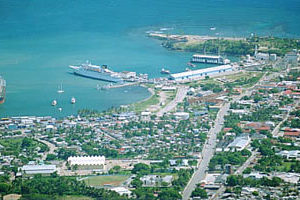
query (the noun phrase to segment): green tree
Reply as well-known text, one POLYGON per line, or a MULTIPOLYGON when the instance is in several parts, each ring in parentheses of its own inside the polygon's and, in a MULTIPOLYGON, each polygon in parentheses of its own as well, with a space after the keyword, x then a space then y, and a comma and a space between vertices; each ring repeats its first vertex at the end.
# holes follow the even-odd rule
POLYGON ((178 191, 173 188, 167 188, 169 189, 164 190, 158 194, 158 199, 161 200, 177 200, 182 199, 182 197, 179 193, 178 191))
POLYGON ((143 183, 139 178, 135 178, 135 179, 131 181, 131 185, 136 188, 142 187, 143 183))
POLYGON ((137 163, 139 164, 135 164, 133 170, 132 168, 132 173, 135 174, 145 175, 150 173, 150 166, 146 164, 142 163, 137 163))
POLYGON ((57 159, 57 156, 53 154, 48 154, 46 158, 47 161, 49 161, 57 159))
POLYGON ((228 186, 235 186, 240 184, 241 183, 240 179, 243 178, 241 176, 231 175, 230 174, 227 178, 227 181, 226 182, 228 186))
POLYGON ((207 199, 208 197, 207 192, 203 189, 198 187, 192 192, 191 196, 194 197, 200 197, 204 199, 207 199))
POLYGON ((109 170, 109 174, 116 174, 120 172, 121 171, 121 167, 118 165, 115 166, 109 170))
POLYGON ((1 194, 5 194, 9 191, 10 187, 11 186, 7 183, 0 183, 0 192, 1 194))

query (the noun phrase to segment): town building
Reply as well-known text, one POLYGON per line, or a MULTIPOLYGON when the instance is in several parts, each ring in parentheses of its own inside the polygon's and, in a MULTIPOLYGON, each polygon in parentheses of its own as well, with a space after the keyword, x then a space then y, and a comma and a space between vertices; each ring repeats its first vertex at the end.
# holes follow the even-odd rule
POLYGON ((230 62, 230 60, 222 57, 223 56, 217 55, 208 55, 198 54, 194 54, 192 58, 192 62, 199 63, 217 64, 229 64, 230 62))
POLYGON ((162 186, 162 184, 163 182, 167 184, 169 186, 170 186, 173 179, 173 176, 169 175, 162 177, 159 175, 146 175, 142 177, 139 179, 143 182, 143 186, 145 187, 149 187, 162 186))
POLYGON ((270 54, 270 58, 269 56, 270 61, 276 61, 277 59, 277 55, 275 54, 270 54))
POLYGON ((248 135, 246 136, 242 136, 235 138, 235 140, 229 144, 227 148, 228 148, 233 151, 240 151, 246 148, 249 144, 251 140, 249 136, 248 135))
POLYGON ((222 65, 220 66, 208 68, 203 69, 195 70, 184 72, 173 74, 170 75, 170 79, 173 80, 177 81, 192 80, 204 78, 207 76, 221 74, 225 72, 229 72, 234 70, 233 69, 231 65, 222 65))
POLYGON ((300 158, 300 151, 298 150, 294 150, 290 151, 284 150, 285 151, 281 151, 278 153, 276 154, 279 155, 288 159, 295 159, 300 158))
POLYGON ((57 171, 57 169, 55 165, 25 165, 20 169, 22 174, 25 175, 37 175, 35 174, 49 175, 57 171))
POLYGON ((185 120, 189 119, 189 113, 185 112, 177 112, 173 114, 177 120, 185 120))
POLYGON ((294 51, 287 53, 285 56, 286 61, 291 64, 297 64, 298 60, 298 57, 297 50, 294 50, 294 51))
POLYGON ((131 196, 132 192, 126 188, 124 187, 115 187, 110 189, 110 190, 114 191, 121 195, 127 195, 129 198, 131 196))
POLYGON ((105 156, 77 156, 73 157, 69 157, 68 159, 68 162, 71 166, 76 165, 80 166, 85 165, 105 165, 105 156))
POLYGON ((266 53, 257 53, 255 56, 256 59, 259 60, 269 60, 270 59, 270 55, 266 53))

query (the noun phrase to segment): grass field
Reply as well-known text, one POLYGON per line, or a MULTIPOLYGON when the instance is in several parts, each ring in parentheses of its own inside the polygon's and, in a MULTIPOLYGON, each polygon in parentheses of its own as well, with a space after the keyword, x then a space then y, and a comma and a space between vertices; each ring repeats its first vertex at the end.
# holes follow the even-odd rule
POLYGON ((92 176, 85 179, 84 178, 84 182, 88 185, 93 186, 102 186, 107 185, 118 186, 123 183, 123 182, 129 178, 129 176, 121 176, 113 175, 111 176, 92 176))
POLYGON ((64 195, 66 196, 61 196, 57 198, 60 200, 94 200, 93 198, 85 196, 75 195, 64 195))
POLYGON ((148 99, 144 101, 143 101, 133 104, 134 105, 134 109, 136 112, 140 112, 146 110, 149 106, 158 104, 159 102, 159 95, 156 93, 153 95, 148 99))
POLYGON ((291 167, 291 165, 294 163, 292 162, 283 162, 281 166, 278 166, 276 167, 277 171, 282 171, 280 172, 289 171, 291 167))

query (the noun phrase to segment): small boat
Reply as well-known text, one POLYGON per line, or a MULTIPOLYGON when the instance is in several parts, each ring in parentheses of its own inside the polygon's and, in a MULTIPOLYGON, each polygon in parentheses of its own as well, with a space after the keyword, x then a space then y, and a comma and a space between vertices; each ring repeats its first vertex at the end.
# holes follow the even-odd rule
POLYGON ((62 83, 60 87, 59 87, 57 92, 60 93, 64 93, 64 91, 62 85, 62 83))
POLYGON ((186 67, 185 71, 191 71, 191 69, 187 68, 186 67))
POLYGON ((60 108, 57 109, 61 112, 62 110, 61 106, 60 108))
POLYGON ((192 67, 196 67, 197 65, 190 62, 188 62, 187 65, 192 67))
POLYGON ((216 27, 210 27, 211 32, 212 31, 215 31, 216 29, 216 27))
POLYGON ((162 67, 161 74, 170 74, 170 70, 167 70, 163 68, 162 67))
POLYGON ((57 105, 57 101, 55 100, 53 100, 51 105, 54 106, 56 106, 57 105))
POLYGON ((97 83, 96 89, 99 90, 101 89, 101 86, 98 84, 97 83))
POLYGON ((76 100, 73 96, 71 99, 71 104, 75 104, 76 102, 76 100))

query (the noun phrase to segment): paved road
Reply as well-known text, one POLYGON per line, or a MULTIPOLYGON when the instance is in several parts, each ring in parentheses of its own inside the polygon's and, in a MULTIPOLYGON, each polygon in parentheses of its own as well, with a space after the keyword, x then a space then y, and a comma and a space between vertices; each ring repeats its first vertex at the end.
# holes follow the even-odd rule
MULTIPOLYGON (((279 135, 279 133, 281 125, 287 120, 290 114, 290 112, 293 110, 290 110, 286 115, 282 121, 273 129, 272 134, 274 137, 280 136, 279 135)), ((295 108, 298 107, 299 103, 299 101, 298 99, 295 103, 295 107, 294 105, 295 108)))
POLYGON ((57 148, 55 145, 45 140, 41 140, 41 139, 35 137, 36 140, 47 145, 49 147, 49 151, 44 153, 42 157, 42 160, 46 160, 48 154, 54 154, 54 152, 57 148))
MULTIPOLYGON (((217 117, 214 123, 214 127, 209 131, 208 136, 209 138, 203 148, 201 155, 202 160, 200 162, 196 171, 193 175, 183 192, 183 200, 188 200, 192 192, 200 181, 204 179, 205 175, 205 171, 207 168, 211 158, 212 158, 214 154, 214 150, 216 146, 216 141, 217 133, 220 132, 223 126, 224 121, 224 117, 227 113, 229 109, 231 103, 227 103, 222 106, 222 107, 218 113, 217 117)), ((251 94, 252 90, 255 86, 255 85, 250 88, 244 93, 238 96, 233 97, 232 102, 237 101, 241 99, 243 97, 251 94)))
POLYGON ((238 174, 242 174, 243 171, 248 167, 249 167, 250 164, 256 159, 259 154, 260 153, 256 150, 252 152, 252 154, 241 167, 240 167, 233 173, 237 175, 238 174))
POLYGON ((184 190, 182 195, 183 199, 184 200, 188 200, 192 192, 200 181, 204 179, 205 175, 205 171, 207 170, 210 160, 213 156, 216 145, 216 143, 217 133, 221 131, 224 121, 224 117, 227 112, 228 112, 230 104, 226 102, 219 111, 214 123, 215 124, 213 128, 211 128, 208 134, 208 138, 206 143, 203 148, 201 155, 202 160, 200 162, 198 166, 198 168, 195 172, 187 185, 184 190))
MULTIPOLYGON (((243 171, 256 159, 259 154, 259 153, 256 149, 252 154, 242 166, 237 169, 234 173, 235 175, 242 174, 243 171)), ((255 86, 259 84, 263 81, 267 81, 276 77, 280 74, 278 73, 273 73, 267 76, 266 77, 266 73, 260 80, 260 81, 248 90, 244 94, 239 97, 240 98, 243 96, 251 94, 252 90, 255 86)), ((289 114, 289 112, 284 119, 273 129, 272 134, 273 136, 277 136, 279 132, 280 128, 280 125, 288 118, 289 114)), ((209 199, 213 200, 217 199, 217 197, 221 194, 225 192, 226 187, 224 185, 209 199)), ((299 101, 295 104, 298 105, 299 101)))
MULTIPOLYGON (((210 159, 213 157, 214 153, 214 149, 216 145, 216 141, 217 133, 221 131, 224 121, 224 117, 228 111, 229 109, 230 103, 226 103, 220 110, 215 121, 215 126, 211 129, 209 133, 209 137, 208 141, 204 146, 201 157, 203 158, 200 162, 196 171, 193 175, 183 192, 183 200, 188 200, 192 192, 200 181, 204 179, 205 174, 205 170, 207 169, 210 159)), ((239 101, 242 97, 246 96, 251 95, 252 92, 256 85, 260 84, 262 80, 267 80, 271 77, 266 77, 265 73, 260 80, 254 85, 246 90, 243 94, 233 97, 232 102, 239 101)), ((254 159, 255 157, 251 157, 248 159, 238 172, 241 171, 249 165, 248 162, 249 159, 254 159)), ((217 194, 220 194, 225 191, 225 187, 221 187, 219 193, 217 194)), ((274 77, 271 74, 272 78, 274 77)), ((249 162, 251 164, 251 160, 249 162)))
POLYGON ((166 113, 167 113, 172 110, 176 107, 178 103, 182 102, 186 96, 188 89, 188 87, 184 86, 180 86, 179 85, 178 90, 174 99, 168 104, 163 108, 161 109, 157 112, 157 116, 162 116, 166 113))

